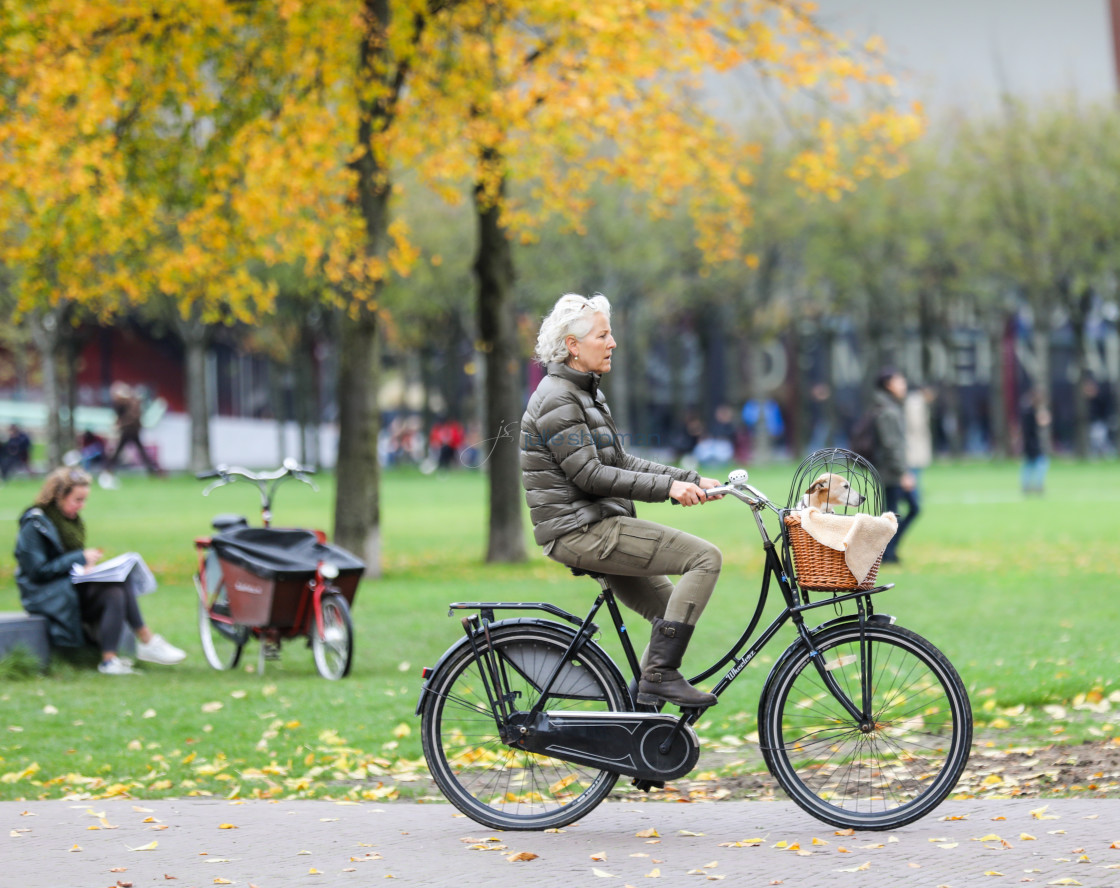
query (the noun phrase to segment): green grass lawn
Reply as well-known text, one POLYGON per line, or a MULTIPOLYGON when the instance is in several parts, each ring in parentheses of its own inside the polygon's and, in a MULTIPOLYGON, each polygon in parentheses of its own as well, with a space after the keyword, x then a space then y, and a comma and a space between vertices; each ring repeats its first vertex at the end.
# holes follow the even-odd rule
MULTIPOLYGON (((531 561, 518 566, 483 564, 486 492, 480 474, 425 475, 400 470, 386 474, 382 490, 384 576, 363 582, 354 605, 356 652, 352 676, 336 683, 319 678, 306 645, 291 641, 261 676, 253 645, 236 673, 215 672, 204 662, 197 635, 193 537, 207 533, 212 514, 239 511, 257 522, 256 490, 241 484, 201 497, 202 484, 187 476, 156 479, 126 475, 119 490, 94 489, 85 513, 92 543, 109 552, 140 550, 160 580, 160 590, 141 600, 149 624, 190 653, 178 667, 147 667, 143 676, 109 678, 88 667, 55 662, 48 675, 22 675, 15 660, 0 664, 0 799, 124 794, 152 797, 193 794, 375 798, 394 786, 423 771, 414 709, 422 665, 431 665, 462 631, 445 606, 453 600, 548 600, 579 614, 589 607, 598 585, 572 577, 530 545, 531 561)), ((902 566, 883 568, 879 578, 898 585, 877 598, 877 608, 935 642, 956 665, 971 693, 979 734, 998 745, 1057 740, 1076 742, 1111 736, 1120 698, 1120 648, 1116 644, 1120 516, 1099 504, 1104 475, 1118 476, 1117 464, 1053 464, 1045 498, 1025 500, 1019 493, 1017 463, 937 465, 924 475, 925 509, 901 548, 902 566)), ((641 516, 673 524, 718 543, 724 553, 724 573, 685 662, 694 670, 734 641, 757 601, 761 554, 750 511, 730 499, 699 509, 641 506, 641 516)), ((757 693, 768 667, 793 637, 785 630, 741 676, 698 728, 707 743, 744 741, 754 733, 757 693)), ((0 610, 18 610, 11 555, 18 516, 38 487, 24 478, 0 486, 0 610)), ((292 483, 280 489, 275 506, 276 524, 330 527, 333 478, 323 476, 319 493, 292 483)), ((752 472, 752 482, 783 502, 793 466, 776 464, 752 472)), ((617 648, 605 633, 601 641, 613 653, 617 648)))

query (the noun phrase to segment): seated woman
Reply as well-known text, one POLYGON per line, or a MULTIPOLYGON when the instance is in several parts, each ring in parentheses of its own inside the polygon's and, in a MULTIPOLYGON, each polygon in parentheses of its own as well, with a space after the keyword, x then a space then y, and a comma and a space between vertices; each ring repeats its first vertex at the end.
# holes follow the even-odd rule
POLYGON ((135 674, 130 660, 118 656, 116 649, 126 623, 137 636, 137 659, 168 666, 182 661, 187 654, 150 630, 144 622, 134 595, 122 584, 92 582, 73 584, 70 572, 75 565, 93 566, 102 558, 102 551, 86 546, 86 529, 80 514, 90 491, 91 477, 82 470, 61 467, 48 474, 33 505, 21 515, 15 551, 17 562, 16 579, 25 611, 47 617, 51 644, 62 647, 79 647, 85 644, 82 621, 95 625, 101 649, 100 672, 111 675, 135 674))
POLYGON ((521 423, 521 472, 536 540, 547 556, 568 566, 605 574, 619 600, 653 623, 650 642, 644 654, 636 702, 650 706, 666 701, 690 707, 715 705, 717 697, 692 687, 678 670, 698 619, 710 599, 721 569, 722 555, 715 545, 684 532, 635 517, 634 501, 657 502, 672 499, 688 507, 709 501, 705 491, 721 484, 697 473, 644 460, 626 452, 600 386, 602 375, 609 372, 615 343, 610 324, 610 304, 604 296, 585 297, 571 294, 562 297, 542 324, 535 353, 548 372, 531 397, 521 423), (680 575, 676 585, 665 574, 680 575))

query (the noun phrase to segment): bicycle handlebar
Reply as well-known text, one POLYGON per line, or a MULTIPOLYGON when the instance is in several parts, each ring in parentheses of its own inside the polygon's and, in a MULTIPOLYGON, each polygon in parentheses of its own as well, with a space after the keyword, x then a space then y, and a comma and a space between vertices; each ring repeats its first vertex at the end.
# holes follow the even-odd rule
MULTIPOLYGON (((779 510, 765 494, 747 482, 748 474, 746 470, 738 469, 730 472, 727 484, 703 491, 707 497, 732 496, 754 508, 769 508, 777 512, 779 510)), ((672 505, 681 505, 678 501, 672 500, 672 505)))
POLYGON ((197 473, 196 478, 200 480, 217 479, 203 490, 203 495, 208 496, 215 488, 236 482, 240 477, 252 482, 261 490, 262 508, 268 509, 271 503, 272 493, 280 482, 290 477, 307 484, 317 492, 319 487, 308 477, 315 473, 315 469, 300 465, 294 458, 286 458, 280 468, 268 471, 255 472, 243 467, 220 464, 213 469, 197 473), (267 485, 272 482, 271 491, 267 485))

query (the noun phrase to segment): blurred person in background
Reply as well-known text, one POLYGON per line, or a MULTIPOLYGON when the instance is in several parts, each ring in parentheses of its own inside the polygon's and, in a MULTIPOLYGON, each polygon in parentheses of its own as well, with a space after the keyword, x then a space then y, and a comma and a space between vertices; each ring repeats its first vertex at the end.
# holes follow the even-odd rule
POLYGON ((906 423, 903 405, 909 389, 905 376, 896 369, 888 367, 881 370, 877 376, 872 408, 874 414, 876 443, 875 452, 875 464, 884 486, 885 508, 898 517, 897 531, 888 544, 882 559, 883 563, 899 563, 898 547, 905 532, 917 516, 917 501, 913 494, 915 487, 915 479, 908 466, 906 423), (900 505, 905 502, 908 508, 906 514, 900 514, 900 505))
POLYGON ((24 471, 31 474, 30 462, 31 440, 28 434, 18 424, 12 423, 9 427, 7 439, 0 446, 0 475, 5 481, 13 473, 17 471, 24 471))
POLYGON ((1020 412, 1020 424, 1022 439, 1022 457, 1021 482, 1022 490, 1025 495, 1043 495, 1049 461, 1045 441, 1046 432, 1051 422, 1051 416, 1045 404, 1043 392, 1036 387, 1032 387, 1023 397, 1020 412))
POLYGON ((160 469, 145 448, 141 439, 142 417, 142 407, 140 399, 130 386, 122 382, 115 382, 110 389, 110 398, 111 406, 116 416, 116 425, 118 437, 116 446, 106 465, 106 470, 110 472, 116 469, 123 451, 126 445, 133 445, 138 452, 141 460, 150 474, 158 474, 160 469))

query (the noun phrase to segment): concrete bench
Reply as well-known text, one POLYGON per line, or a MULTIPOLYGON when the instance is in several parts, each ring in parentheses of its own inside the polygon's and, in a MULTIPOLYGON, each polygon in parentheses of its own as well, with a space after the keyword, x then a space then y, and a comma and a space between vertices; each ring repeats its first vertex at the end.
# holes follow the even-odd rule
POLYGON ((41 668, 46 669, 49 661, 50 650, 46 617, 19 612, 0 612, 0 659, 17 646, 23 646, 39 660, 41 668))

